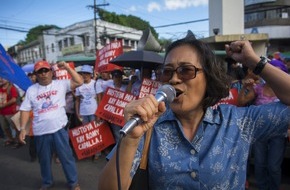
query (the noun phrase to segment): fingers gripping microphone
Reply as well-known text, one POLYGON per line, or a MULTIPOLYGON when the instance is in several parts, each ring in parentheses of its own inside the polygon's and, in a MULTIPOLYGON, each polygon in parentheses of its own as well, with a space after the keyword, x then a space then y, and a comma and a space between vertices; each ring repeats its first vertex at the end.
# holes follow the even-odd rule
MULTIPOLYGON (((160 102, 164 101, 168 103, 171 103, 174 99, 176 96, 176 92, 173 86, 169 85, 162 85, 157 91, 155 97, 158 102, 160 102)), ((120 131, 120 134, 126 135, 136 126, 143 122, 140 116, 135 115, 137 116, 133 116, 124 126, 120 131)))

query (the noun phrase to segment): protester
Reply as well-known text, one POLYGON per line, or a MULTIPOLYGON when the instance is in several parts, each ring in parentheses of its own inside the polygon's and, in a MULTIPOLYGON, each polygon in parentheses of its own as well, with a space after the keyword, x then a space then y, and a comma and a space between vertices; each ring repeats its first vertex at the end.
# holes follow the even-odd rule
POLYGON ((29 73, 27 74, 29 75, 27 75, 33 84, 37 82, 37 78, 35 73, 33 72, 29 73))
MULTIPOLYGON (((144 98, 132 101, 125 107, 125 118, 127 122, 133 115, 138 115, 144 120, 122 139, 120 146, 119 165, 121 189, 128 189, 132 179, 140 163, 144 141, 144 133, 149 129, 153 128, 149 150, 148 161, 149 189, 162 189, 166 188, 177 189, 245 189, 247 162, 250 144, 257 139, 266 137, 270 138, 274 136, 286 133, 290 118, 290 111, 287 105, 290 105, 290 76, 262 60, 257 56, 251 46, 249 41, 237 41, 225 46, 227 55, 258 73, 263 79, 269 83, 281 101, 266 105, 245 107, 238 107, 231 105, 219 105, 216 110, 211 107, 228 95, 229 85, 226 81, 226 74, 222 69, 208 45, 191 35, 174 42, 167 48, 163 70, 162 81, 173 86, 176 91, 176 98, 167 107, 164 102, 158 103, 152 94, 144 98)), ((102 171, 99 178, 98 189, 117 189, 116 160, 116 154, 114 154, 102 171)))
POLYGON ((140 91, 142 83, 142 82, 144 78, 151 79, 152 75, 152 70, 151 68, 147 68, 145 67, 141 69, 141 77, 136 80, 137 81, 133 80, 130 80, 126 90, 126 92, 130 93, 137 97, 139 96, 140 91))
POLYGON ((13 148, 17 148, 21 146, 18 142, 18 138, 19 132, 15 125, 12 121, 11 118, 17 111, 17 101, 18 95, 16 87, 4 78, 0 78, 0 124, 5 135, 6 139, 4 143, 4 146, 12 146, 13 148))
POLYGON ((64 107, 65 105, 65 96, 67 92, 72 90, 81 85, 82 85, 83 81, 80 75, 75 72, 66 62, 60 62, 57 64, 60 69, 66 69, 73 79, 69 80, 52 80, 53 75, 50 64, 45 61, 40 61, 35 64, 34 69, 37 77, 38 83, 34 84, 27 89, 25 98, 20 108, 21 114, 20 122, 22 127, 20 128, 21 132, 19 138, 20 141, 25 144, 25 138, 26 132, 25 127, 29 119, 30 111, 33 110, 33 131, 37 154, 39 160, 42 179, 42 183, 41 190, 50 188, 53 184, 53 180, 51 168, 51 162, 53 153, 56 153, 61 163, 70 189, 75 190, 81 190, 78 181, 77 170, 76 165, 69 142, 68 132, 65 128, 68 119, 67 118, 64 107), (43 109, 42 106, 46 101, 49 96, 53 105, 43 109))
POLYGON ((112 86, 113 84, 113 80, 111 78, 110 72, 108 71, 101 71, 100 73, 101 77, 102 78, 100 78, 96 81, 96 85, 95 88, 96 86, 97 96, 97 100, 98 104, 99 104, 102 98, 103 94, 104 93, 105 93, 107 88, 109 87, 107 86, 112 86))
POLYGON ((96 120, 95 113, 97 109, 98 104, 97 103, 96 91, 95 86, 96 81, 92 79, 93 71, 92 67, 88 65, 83 65, 79 73, 80 73, 84 81, 83 85, 77 88, 75 93, 76 99, 75 103, 76 105, 76 114, 82 123, 82 124, 86 124, 88 123, 96 120))
MULTIPOLYGON (((113 81, 113 86, 111 86, 112 88, 125 92, 127 87, 127 85, 125 84, 123 84, 123 75, 124 75, 123 71, 119 70, 113 70, 111 73, 113 81)), ((115 142, 118 142, 120 137, 120 132, 119 132, 122 126, 117 125, 112 123, 110 123, 110 127, 113 133, 115 140, 115 142)))
MULTIPOLYGON (((264 189, 279 190, 280 188, 282 174, 281 167, 283 161, 287 140, 286 135, 282 134, 271 138, 266 138, 260 139, 255 142, 253 146, 254 154, 255 176, 256 183, 259 189, 264 189)), ((261 83, 257 85, 247 86, 248 93, 243 95, 244 97, 243 99, 249 102, 254 102, 254 105, 260 105, 267 104, 273 102, 279 101, 277 97, 268 83, 261 83)), ((269 63, 287 73, 287 69, 283 62, 276 59, 272 59, 269 63)))
POLYGON ((70 129, 74 128, 81 125, 82 124, 79 120, 76 115, 75 102, 76 97, 75 96, 75 92, 73 91, 66 93, 66 104, 65 108, 67 117, 68 117, 68 121, 67 128, 70 129))

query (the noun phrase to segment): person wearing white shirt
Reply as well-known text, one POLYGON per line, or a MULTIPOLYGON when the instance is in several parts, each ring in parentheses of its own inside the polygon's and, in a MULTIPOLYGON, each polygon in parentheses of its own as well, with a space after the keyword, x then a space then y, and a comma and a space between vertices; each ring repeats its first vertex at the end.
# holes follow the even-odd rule
POLYGON ((96 81, 91 78, 93 73, 93 70, 91 66, 87 65, 83 65, 80 72, 79 72, 83 78, 84 82, 80 87, 76 88, 75 97, 76 95, 76 103, 75 101, 76 107, 76 114, 80 120, 84 124, 86 124, 92 121, 95 121, 96 118, 95 113, 97 109, 98 103, 97 105, 96 92, 95 85, 96 81))
POLYGON ((60 62, 57 64, 60 69, 65 69, 73 77, 69 80, 52 80, 53 74, 50 63, 44 61, 38 61, 34 67, 34 71, 36 74, 38 82, 34 84, 27 89, 25 97, 20 108, 20 123, 22 127, 20 129, 19 141, 25 145, 26 130, 25 127, 28 123, 30 114, 30 111, 33 111, 33 131, 37 154, 39 159, 42 181, 41 190, 47 189, 53 186, 53 178, 51 168, 51 161, 54 153, 56 153, 62 165, 68 185, 71 190, 80 190, 80 187, 78 183, 78 178, 76 165, 72 150, 69 143, 69 136, 65 127, 68 121, 65 110, 65 97, 66 93, 79 86, 82 85, 83 81, 82 77, 78 74, 65 62, 60 62), (43 106, 48 100, 51 102, 49 106, 43 106))

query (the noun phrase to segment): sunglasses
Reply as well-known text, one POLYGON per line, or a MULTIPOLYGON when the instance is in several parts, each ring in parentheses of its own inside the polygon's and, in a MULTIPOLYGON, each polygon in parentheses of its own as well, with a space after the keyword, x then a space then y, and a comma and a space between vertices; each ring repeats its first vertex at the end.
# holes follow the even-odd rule
POLYGON ((183 65, 176 68, 177 69, 167 68, 165 67, 162 72, 161 78, 161 82, 168 82, 173 76, 174 72, 176 72, 179 79, 183 80, 184 81, 188 80, 193 79, 195 78, 198 71, 202 71, 202 68, 198 68, 192 65, 183 65))
POLYGON ((49 69, 44 68, 42 69, 41 69, 36 72, 38 74, 47 73, 51 70, 49 69))

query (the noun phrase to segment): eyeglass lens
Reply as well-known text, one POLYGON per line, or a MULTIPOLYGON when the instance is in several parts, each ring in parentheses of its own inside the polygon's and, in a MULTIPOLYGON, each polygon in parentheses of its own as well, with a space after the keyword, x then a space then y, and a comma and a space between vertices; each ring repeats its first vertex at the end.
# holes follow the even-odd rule
POLYGON ((162 73, 161 80, 163 82, 168 82, 173 76, 174 72, 176 72, 179 79, 180 78, 182 80, 187 80, 195 78, 196 76, 197 71, 202 69, 199 69, 192 65, 187 65, 189 66, 180 66, 175 69, 169 68, 164 68, 162 73))

